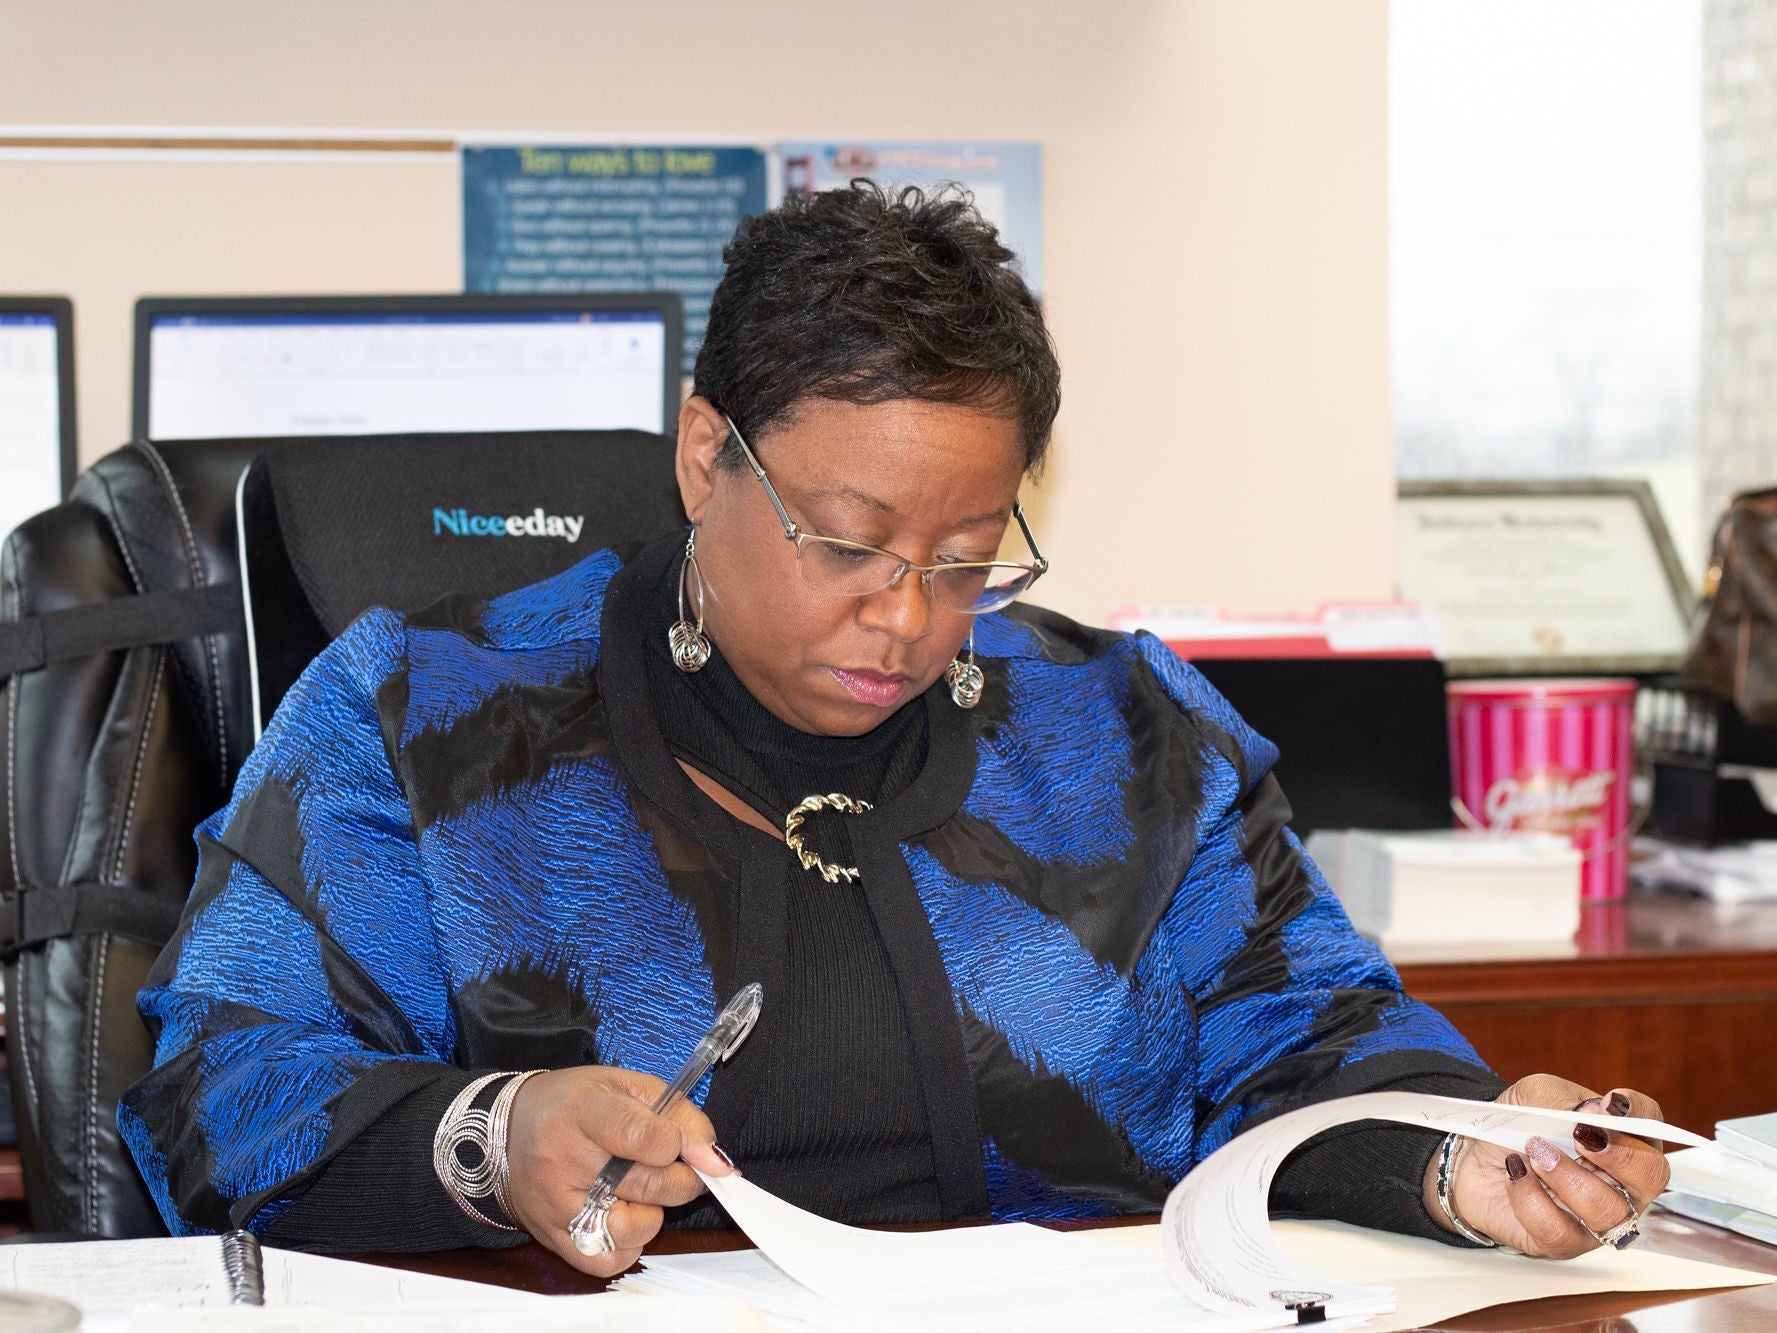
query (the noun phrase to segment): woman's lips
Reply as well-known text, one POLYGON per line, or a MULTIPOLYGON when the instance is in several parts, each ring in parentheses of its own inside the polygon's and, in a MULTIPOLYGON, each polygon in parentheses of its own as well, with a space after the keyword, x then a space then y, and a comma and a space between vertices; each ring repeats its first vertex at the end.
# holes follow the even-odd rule
POLYGON ((873 672, 831 668, 832 675, 853 698, 860 702, 879 707, 894 706, 905 700, 911 689, 911 679, 904 675, 889 675, 873 672))

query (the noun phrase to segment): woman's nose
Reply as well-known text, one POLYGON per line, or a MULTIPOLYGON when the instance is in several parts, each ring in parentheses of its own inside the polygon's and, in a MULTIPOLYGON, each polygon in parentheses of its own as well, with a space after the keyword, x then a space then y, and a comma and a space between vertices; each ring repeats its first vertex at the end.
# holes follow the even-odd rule
POLYGON ((870 627, 880 629, 903 641, 912 641, 923 637, 931 631, 933 609, 930 591, 922 574, 909 568, 891 585, 861 599, 860 620, 870 627))

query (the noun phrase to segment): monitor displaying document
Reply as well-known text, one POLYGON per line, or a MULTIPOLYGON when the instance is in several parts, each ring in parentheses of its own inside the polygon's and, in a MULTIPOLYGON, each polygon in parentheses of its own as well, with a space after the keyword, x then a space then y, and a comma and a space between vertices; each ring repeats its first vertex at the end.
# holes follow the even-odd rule
POLYGON ((65 298, 0 297, 0 539, 29 516, 61 502, 76 473, 72 307, 65 298))
POLYGON ((682 303, 675 293, 567 295, 298 298, 144 298, 136 306, 133 430, 138 436, 161 440, 404 433, 632 428, 662 433, 673 428, 680 400, 682 303))

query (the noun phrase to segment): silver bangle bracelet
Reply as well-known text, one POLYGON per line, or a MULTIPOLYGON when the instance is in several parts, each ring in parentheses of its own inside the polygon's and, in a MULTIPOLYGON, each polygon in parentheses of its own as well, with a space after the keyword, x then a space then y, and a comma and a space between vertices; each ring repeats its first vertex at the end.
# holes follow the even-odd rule
POLYGON ((502 1214, 509 1219, 517 1218, 510 1200, 510 1159, 508 1151, 508 1133, 512 1107, 519 1089, 530 1079, 545 1071, 533 1069, 514 1076, 501 1088, 489 1112, 489 1138, 493 1163, 493 1193, 495 1201, 502 1214))
POLYGON ((459 1209, 474 1221, 502 1231, 514 1232, 520 1229, 484 1214, 473 1200, 485 1201, 494 1196, 497 1177, 505 1154, 503 1133, 497 1151, 491 1131, 491 1111, 475 1108, 473 1102, 494 1081, 515 1077, 511 1072, 497 1072, 474 1079, 457 1094, 441 1118, 433 1140, 433 1167, 442 1187, 459 1209), (464 1162, 463 1150, 474 1149, 473 1161, 464 1162))
POLYGON ((1452 1193, 1456 1164, 1466 1140, 1454 1133, 1445 1136, 1440 1148, 1436 1180, 1436 1199, 1445 1217, 1458 1234, 1475 1244, 1491 1248, 1498 1248, 1498 1242, 1472 1228, 1458 1215, 1453 1202, 1452 1193))

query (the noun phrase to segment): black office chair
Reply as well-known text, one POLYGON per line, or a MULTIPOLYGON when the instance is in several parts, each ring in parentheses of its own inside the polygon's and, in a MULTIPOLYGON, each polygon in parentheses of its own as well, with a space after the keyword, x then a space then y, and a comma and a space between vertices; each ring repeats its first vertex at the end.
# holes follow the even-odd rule
POLYGON ((6 960, 6 1045, 30 1215, 35 1230, 110 1237, 160 1234, 164 1229, 115 1127, 117 1098, 151 1065, 151 1045, 134 997, 177 919, 195 874, 194 825, 222 805, 257 733, 252 661, 266 715, 313 655, 370 604, 412 610, 450 591, 488 596, 561 570, 599 547, 654 537, 682 523, 669 442, 640 431, 137 443, 101 459, 78 480, 69 501, 22 524, 0 550, 0 796, 6 813, 0 858, 0 949, 6 960), (492 536, 486 518, 519 518, 520 537, 492 536), (242 620, 242 559, 252 595, 251 642, 242 620), (566 540, 566 517, 582 518, 578 541, 566 540), (564 520, 561 538, 549 537, 551 516, 564 520))
POLYGON ((650 540, 684 523, 669 444, 660 435, 631 431, 336 438, 283 443, 265 449, 242 476, 238 512, 255 712, 259 729, 312 658, 366 609, 379 605, 412 612, 451 592, 481 600, 559 573, 598 549, 650 540))
POLYGON ((21 524, 0 550, 0 737, 4 750, 5 855, 0 858, 0 947, 5 953, 6 1045, 27 1197, 35 1230, 110 1236, 156 1234, 162 1226, 115 1128, 117 1097, 151 1062, 149 1037, 134 1010, 134 995, 176 921, 196 868, 192 826, 223 802, 250 742, 235 549, 233 491, 254 446, 219 442, 166 449, 140 443, 112 453, 79 477, 69 501, 21 524))

